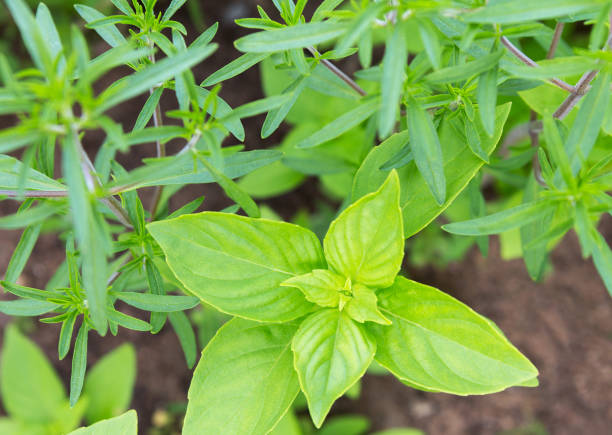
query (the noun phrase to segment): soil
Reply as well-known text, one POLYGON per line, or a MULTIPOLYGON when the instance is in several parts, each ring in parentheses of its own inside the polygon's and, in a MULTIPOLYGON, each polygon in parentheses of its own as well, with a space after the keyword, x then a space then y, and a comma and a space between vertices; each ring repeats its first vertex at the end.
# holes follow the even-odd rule
MULTIPOLYGON (((405 275, 444 290, 496 322, 509 338, 540 370, 540 386, 536 388, 514 388, 493 395, 465 397, 421 392, 408 388, 389 376, 365 376, 359 400, 340 399, 332 412, 365 415, 371 419, 374 429, 409 426, 419 428, 432 435, 493 434, 511 430, 526 434, 571 434, 608 435, 612 430, 612 303, 592 263, 581 258, 579 244, 571 233, 555 250, 552 260, 556 273, 550 275, 541 283, 531 282, 520 260, 506 261, 500 259, 497 239, 493 238, 490 257, 484 258, 474 249, 462 262, 452 264, 442 271, 431 268, 404 271, 405 275)), ((89 344, 89 364, 123 342, 132 342, 137 350, 138 372, 132 407, 138 411, 141 433, 146 433, 172 403, 184 403, 191 375, 185 364, 182 352, 173 331, 167 327, 155 336, 121 329, 118 336, 101 338, 91 333, 89 344)), ((243 33, 232 24, 232 18, 252 14, 252 1, 202 2, 206 17, 221 17, 219 35, 223 35, 218 52, 194 73, 200 79, 237 56, 230 42, 243 33)), ((43 286, 64 257, 63 245, 54 235, 43 235, 21 278, 25 285, 43 286)), ((68 385, 70 360, 57 361, 58 326, 25 322, 34 332, 30 335, 43 349, 68 385)), ((233 106, 261 97, 257 69, 252 69, 239 78, 226 82, 221 95, 233 106)), ((312 180, 294 193, 272 200, 268 204, 287 218, 299 208, 312 205, 317 183, 312 180)), ((206 195, 205 209, 221 209, 230 203, 213 185, 185 187, 172 201, 173 209, 198 196, 206 195)), ((246 122, 248 148, 260 148, 276 142, 282 136, 283 130, 263 144, 258 133, 262 118, 255 118, 246 122)), ((19 232, 0 232, 0 271, 4 271, 19 236, 19 232)), ((112 116, 131 126, 143 100, 134 100, 112 116)), ((141 147, 121 160, 128 167, 138 166, 141 158, 152 155, 147 147, 141 147)), ((602 223, 603 234, 612 242, 612 217, 602 223)), ((0 205, 0 216, 15 211, 15 203, 3 201, 0 205)), ((100 138, 93 135, 84 142, 89 151, 94 152, 100 138)), ((0 314, 0 330, 12 319, 0 314)), ((162 100, 163 107, 174 107, 172 97, 162 100)), ((147 201, 148 192, 144 192, 143 201, 147 201)))

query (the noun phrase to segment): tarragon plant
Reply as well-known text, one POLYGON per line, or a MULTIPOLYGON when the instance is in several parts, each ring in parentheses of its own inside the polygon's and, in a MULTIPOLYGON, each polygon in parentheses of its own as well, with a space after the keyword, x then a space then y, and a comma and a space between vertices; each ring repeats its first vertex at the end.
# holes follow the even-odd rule
MULTIPOLYGON (((236 20, 239 25, 256 31, 234 41, 242 55, 198 83, 192 68, 216 53, 216 23, 191 40, 184 25, 174 19, 185 0, 173 0, 162 11, 155 0, 110 0, 119 13, 107 16, 90 6, 75 5, 78 14, 111 48, 92 59, 86 34, 77 25, 59 35, 49 8, 41 3, 33 15, 23 0, 5 0, 32 60, 31 67, 14 72, 14 62, 0 54, 0 112, 12 125, 0 132, 0 197, 20 203, 16 213, 0 217, 0 229, 23 229, 1 285, 19 299, 0 301, 0 312, 16 316, 50 315, 40 321, 62 324, 57 348, 60 360, 73 349, 69 404, 77 407, 86 375, 88 334, 118 334, 119 327, 156 334, 169 323, 177 335, 190 368, 197 362, 196 336, 185 311, 203 303, 232 317, 206 346, 193 377, 183 433, 270 433, 302 390, 315 425, 320 427, 334 402, 359 380, 374 361, 411 388, 464 395, 492 393, 513 386, 536 386, 537 370, 490 321, 443 292, 400 276, 405 242, 442 216, 447 232, 470 236, 485 253, 490 233, 514 234, 531 277, 543 278, 549 252, 572 227, 577 231, 584 256, 592 256, 607 288, 612 289, 612 252, 595 225, 612 207, 611 97, 610 0, 462 0, 308 1, 275 0, 256 17, 236 20), (271 197, 312 181, 317 176, 323 191, 340 209, 288 223, 260 217, 273 215, 252 199, 271 197), (54 231, 66 247, 65 260, 42 290, 18 281, 41 233, 54 231), (260 64, 265 97, 233 108, 223 98, 222 83, 260 64), (224 210, 200 212, 203 196, 176 208, 170 201, 183 186, 215 182, 234 204, 224 210), (270 138, 284 122, 291 129, 279 146, 263 147, 245 131, 242 119, 265 114, 260 137, 270 138), (147 96, 133 126, 115 121, 116 107, 143 94, 147 96), (592 27, 587 44, 574 48, 564 40, 564 30, 579 22, 592 27), (148 143, 151 157, 127 171, 116 157, 148 143), (359 66, 352 79, 336 62, 354 55, 359 66), (123 312, 124 303, 147 313, 146 320, 123 312), (486 203, 482 191, 491 187, 496 201, 486 203), (103 136, 92 158, 91 139, 103 136), (174 154, 166 150, 169 142, 179 146, 174 154)), ((130 413, 85 429, 101 433, 116 423, 134 429, 137 417, 130 413)))

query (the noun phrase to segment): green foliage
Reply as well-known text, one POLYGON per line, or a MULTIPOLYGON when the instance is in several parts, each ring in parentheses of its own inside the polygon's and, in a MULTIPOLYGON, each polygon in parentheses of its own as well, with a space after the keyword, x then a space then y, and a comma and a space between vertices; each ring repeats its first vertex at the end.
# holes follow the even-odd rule
POLYGON ((611 67, 608 0, 526 0, 418 2, 324 0, 310 17, 306 0, 273 0, 274 14, 258 6, 258 17, 237 19, 238 25, 255 31, 234 41, 241 55, 197 84, 192 69, 215 53, 216 23, 193 39, 175 18, 185 0, 172 0, 164 10, 153 0, 113 0, 100 11, 88 5, 74 5, 87 30, 67 26, 56 5, 39 4, 34 15, 24 0, 4 0, 32 62, 30 67, 14 72, 15 58, 0 54, 0 114, 16 121, 0 132, 0 200, 20 203, 15 213, 0 217, 0 229, 23 231, 0 285, 17 299, 0 301, 0 312, 15 316, 42 316, 42 323, 61 323, 57 357, 66 358, 74 341, 69 397, 39 351, 13 328, 8 328, 1 380, 3 399, 11 420, 1 422, 15 432, 64 433, 76 427, 84 414, 88 422, 113 417, 78 433, 134 433, 137 416, 132 412, 116 417, 128 407, 133 379, 133 352, 124 347, 86 373, 88 334, 117 334, 120 327, 156 334, 170 323, 190 368, 197 360, 196 334, 186 311, 201 305, 199 313, 217 312, 198 332, 206 346, 191 385, 184 433, 268 433, 276 427, 296 432, 289 408, 301 389, 316 427, 321 426, 335 400, 354 387, 371 364, 383 366, 410 387, 456 394, 486 394, 515 385, 536 386, 537 371, 492 323, 443 292, 400 277, 405 240, 411 237, 411 261, 419 264, 442 250, 441 263, 458 258, 475 242, 486 255, 489 234, 511 235, 532 279, 542 279, 549 253, 570 229, 577 233, 583 257, 591 257, 604 283, 612 295, 612 251, 597 226, 602 215, 612 212, 611 67), (65 260, 43 290, 21 285, 20 278, 44 233, 55 233, 66 246, 65 260), (290 224, 255 200, 282 195, 312 181, 320 189, 309 211, 301 210, 290 224), (264 97, 233 108, 225 102, 223 84, 256 66, 260 68, 264 97), (173 197, 183 186, 217 184, 233 205, 213 212, 202 196, 174 209, 173 197), (109 114, 147 94, 133 127, 115 121, 109 114), (241 120, 264 114, 260 138, 278 138, 279 142, 255 147, 241 120), (126 171, 118 162, 117 155, 148 146, 154 149, 141 165, 126 171), (353 55, 360 66, 351 78, 334 64, 353 55), (88 38, 103 38, 109 49, 92 60, 88 38), (83 137, 104 137, 93 159, 83 147, 83 137), (577 23, 591 35, 580 43, 564 23, 577 23), (145 312, 146 320, 118 311, 124 303, 145 312), (165 150, 169 141, 181 146, 174 155, 165 150), (145 205, 141 199, 142 188, 153 190, 145 205), (212 339, 213 330, 234 315, 212 339))
POLYGON ((163 249, 169 266, 185 287, 208 303, 233 314, 254 320, 280 322, 291 320, 291 324, 254 323, 236 318, 228 323, 207 346, 192 381, 185 433, 197 433, 223 421, 238 425, 232 432, 257 433, 270 431, 289 406, 299 388, 304 392, 314 424, 320 427, 334 402, 362 377, 375 357, 402 380, 417 388, 461 394, 482 394, 533 381, 537 375, 536 368, 512 346, 490 321, 437 290, 417 291, 404 286, 411 282, 397 276, 403 257, 403 228, 398 174, 394 169, 377 191, 366 195, 344 210, 331 224, 323 243, 324 260, 315 236, 296 225, 211 212, 206 212, 149 224, 150 230, 163 249), (415 368, 423 370, 424 361, 432 361, 424 375, 439 380, 431 385, 409 371, 415 368), (283 304, 269 300, 269 294, 278 294, 280 289, 300 290, 295 294, 283 296, 283 304), (435 351, 424 345, 407 345, 410 340, 417 340, 420 333, 426 341, 438 340, 435 351), (219 394, 244 397, 239 406, 228 400, 219 400, 219 394), (401 305, 395 306, 393 295, 400 292, 398 300, 414 308, 415 317, 401 305), (240 377, 241 372, 251 373, 258 383, 249 382, 249 395, 244 394, 248 377, 240 377), (268 389, 284 388, 274 394, 285 399, 281 402, 269 400, 268 389), (439 321, 449 313, 449 305, 455 305, 447 325, 439 321), (410 326, 422 331, 399 337, 410 326), (302 303, 289 314, 286 305, 302 303), (268 309, 264 319, 261 313, 262 299, 268 309), (285 382, 266 380, 266 375, 281 379, 282 374, 285 382), (236 347, 242 349, 242 358, 234 358, 236 347), (293 354, 293 366, 279 361, 291 360, 289 345, 293 354), (407 359, 398 367, 394 366, 400 358, 407 359), (255 367, 264 371, 262 375, 254 374, 255 367), (410 297, 428 309, 421 309, 410 297), (441 359, 438 365, 430 353, 441 359), (263 403, 253 399, 258 394, 263 403), (217 240, 227 240, 222 246, 217 240))
POLYGON ((136 368, 135 352, 132 346, 127 344, 121 346, 106 355, 95 364, 85 379, 84 396, 73 406, 69 406, 64 387, 51 365, 37 345, 20 333, 16 326, 10 324, 6 329, 2 354, 0 378, 0 388, 3 405, 9 416, 4 422, 13 428, 2 433, 10 434, 24 434, 58 435, 67 433, 76 428, 84 417, 91 424, 100 420, 117 416, 127 409, 131 400, 136 368))

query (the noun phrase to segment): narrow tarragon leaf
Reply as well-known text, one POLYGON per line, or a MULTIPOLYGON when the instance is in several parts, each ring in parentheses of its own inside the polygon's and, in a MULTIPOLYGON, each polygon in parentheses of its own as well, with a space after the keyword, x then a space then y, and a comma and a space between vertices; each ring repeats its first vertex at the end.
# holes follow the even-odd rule
POLYGON ((529 381, 531 385, 538 374, 537 369, 511 344, 491 321, 481 316, 457 300, 434 288, 398 276, 393 287, 378 292, 380 310, 394 322, 389 326, 372 325, 371 330, 376 338, 378 345, 376 360, 401 380, 416 388, 438 392, 444 392, 461 395, 493 393, 529 381))
POLYGON ((504 50, 499 50, 496 52, 479 57, 475 60, 461 65, 455 65, 440 69, 427 76, 428 81, 440 84, 458 82, 469 78, 495 67, 497 63, 504 53, 504 50))
POLYGON ((98 112, 104 111, 116 105, 134 97, 172 78, 195 65, 213 53, 217 47, 214 43, 203 48, 197 47, 191 47, 179 52, 171 57, 167 57, 154 64, 136 72, 117 82, 103 92, 100 96, 101 103, 98 108, 98 112))
POLYGON ((183 429, 183 435, 215 434, 219 433, 253 435, 265 434, 272 430, 289 408, 299 390, 297 375, 294 369, 290 345, 297 328, 296 324, 291 323, 277 324, 261 324, 242 319, 234 318, 221 328, 207 346, 194 373, 188 395, 188 406, 183 429))
POLYGON ((282 105, 268 112, 262 128, 261 135, 262 138, 267 138, 278 128, 290 111, 306 86, 308 82, 308 78, 304 76, 301 76, 291 83, 283 92, 283 94, 290 94, 291 98, 282 105))
POLYGON ((536 200, 487 216, 466 221, 448 224, 441 227, 446 231, 454 234, 475 236, 496 234, 518 228, 535 221, 550 213, 557 207, 557 203, 551 200, 536 200))
POLYGON ((400 187, 397 173, 393 170, 379 190, 360 199, 346 209, 332 222, 324 240, 325 256, 331 269, 347 278, 373 288, 385 288, 392 284, 395 277, 400 269, 403 257, 404 243, 402 217, 399 201, 400 187))
POLYGON ((106 249, 108 245, 105 230, 100 224, 93 201, 82 174, 78 140, 71 134, 65 137, 62 164, 70 194, 69 199, 73 224, 78 248, 82 258, 82 272, 83 284, 87 297, 90 316, 93 324, 98 332, 102 335, 106 334, 107 326, 105 312, 107 288, 107 274, 106 249))
POLYGON ((297 143, 296 148, 305 149, 315 147, 336 138, 360 124, 372 116, 380 106, 381 104, 379 99, 372 99, 361 104, 337 118, 311 135, 297 143))
MULTIPOLYGON (((125 37, 120 32, 113 23, 102 27, 96 27, 95 30, 100 36, 105 41, 112 47, 115 47, 125 43, 126 41, 125 37)), ((96 21, 106 17, 104 15, 95 9, 85 5, 77 4, 74 7, 79 15, 88 23, 96 21)))
POLYGON ((236 76, 262 61, 271 55, 271 53, 246 53, 223 67, 212 74, 202 82, 201 86, 212 86, 220 82, 236 76))
POLYGON ((383 2, 379 3, 372 3, 362 11, 359 14, 356 19, 354 19, 343 37, 336 46, 336 50, 341 53, 342 53, 349 49, 355 42, 359 40, 362 34, 370 29, 372 23, 383 9, 388 6, 383 2))
POLYGON ((164 312, 166 313, 185 310, 193 308, 201 303, 199 299, 191 296, 154 294, 133 292, 121 292, 114 295, 119 299, 126 303, 139 309, 154 312, 164 312))
POLYGON ((52 311, 59 307, 55 304, 50 302, 27 299, 16 299, 18 300, 0 301, 0 312, 12 316, 38 316, 52 311))
POLYGON ((483 127, 488 136, 493 136, 495 129, 495 109, 497 102, 497 97, 498 93, 497 86, 498 69, 495 65, 494 67, 480 74, 478 82, 477 94, 478 110, 483 127))
POLYGON ((258 321, 286 321, 300 317, 309 312, 313 307, 296 288, 279 286, 288 278, 326 267, 319 240, 312 232, 295 225, 262 219, 256 219, 223 213, 206 212, 149 224, 148 228, 165 253, 168 264, 178 279, 196 296, 225 312, 258 321))
POLYGON ((17 246, 14 250, 8 265, 4 279, 10 282, 16 283, 24 268, 38 239, 42 226, 42 222, 28 227, 24 230, 17 246))
POLYGON ((5 329, 3 349, 1 357, 2 369, 0 373, 0 384, 3 406, 9 416, 19 420, 34 423, 50 423, 54 421, 66 401, 65 390, 55 371, 41 350, 31 341, 20 333, 16 325, 10 325, 5 329))
POLYGON ((406 36, 402 25, 398 23, 390 37, 388 38, 383 59, 381 86, 382 100, 384 104, 379 112, 378 123, 379 136, 383 138, 389 135, 392 131, 395 124, 403 91, 403 85, 405 78, 405 71, 407 60, 407 55, 406 36))
MULTIPOLYGON (((441 206, 437 204, 424 180, 413 161, 398 170, 402 187, 400 200, 404 218, 404 237, 409 237, 420 231, 448 207, 480 169, 484 162, 473 154, 472 152, 458 136, 455 130, 448 122, 444 122, 440 131, 440 141, 445 144, 444 159, 444 170, 447 183, 447 198, 445 203, 441 206)), ((385 181, 389 171, 380 169, 405 146, 408 136, 406 131, 393 136, 372 150, 363 162, 354 179, 352 195, 353 201, 373 191, 385 181)), ((510 111, 510 103, 497 107, 495 134, 490 138, 484 131, 480 132, 483 148, 489 156, 495 148, 501 136, 505 122, 510 111)))
POLYGON ((76 310, 71 312, 67 319, 63 321, 60 332, 58 343, 58 356, 60 360, 63 360, 68 353, 70 349, 74 326, 79 313, 76 310))
POLYGON ((333 22, 312 22, 266 31, 254 33, 241 38, 235 41, 235 45, 237 49, 243 52, 250 52, 263 53, 287 50, 307 47, 332 40, 339 36, 345 32, 345 27, 341 24, 333 22))
POLYGON ((69 433, 68 435, 106 435, 110 434, 117 435, 137 435, 138 424, 136 411, 130 410, 120 416, 105 420, 101 420, 89 427, 81 428, 69 433))
POLYGON ((463 21, 469 22, 488 23, 505 24, 554 18, 581 12, 606 4, 609 0, 540 0, 536 2, 529 0, 499 0, 462 16, 463 21))
MULTIPOLYGON (((121 185, 123 191, 132 190, 147 186, 210 183, 215 181, 214 177, 198 159, 196 165, 188 153, 167 159, 154 160, 117 179, 105 187, 110 188, 121 185)), ((283 156, 282 152, 275 150, 255 150, 236 153, 225 158, 224 174, 232 179, 242 176, 264 166, 280 160, 283 156)), ((2 224, 2 218, 0 218, 0 229, 2 224)))
POLYGON ((195 364, 197 356, 197 346, 195 334, 192 326, 186 314, 181 311, 177 311, 175 312, 170 312, 168 317, 173 328, 178 338, 185 357, 188 368, 192 369, 195 364))
POLYGON ((409 132, 411 139, 410 143, 415 163, 437 202, 440 205, 444 204, 446 197, 446 183, 443 164, 443 158, 441 146, 439 138, 431 117, 423 107, 414 99, 410 98, 407 103, 406 108, 406 114, 409 132))
POLYGON ((74 407, 79 399, 83 385, 87 363, 87 348, 89 327, 86 324, 82 324, 77 335, 73 351, 70 384, 70 406, 74 407))
POLYGON ((336 309, 322 309, 312 314, 303 321, 292 342, 295 368, 298 374, 301 387, 307 399, 310 414, 316 427, 320 427, 336 399, 340 397, 356 382, 361 378, 372 361, 376 350, 376 343, 370 336, 363 326, 357 323, 344 313, 336 309))

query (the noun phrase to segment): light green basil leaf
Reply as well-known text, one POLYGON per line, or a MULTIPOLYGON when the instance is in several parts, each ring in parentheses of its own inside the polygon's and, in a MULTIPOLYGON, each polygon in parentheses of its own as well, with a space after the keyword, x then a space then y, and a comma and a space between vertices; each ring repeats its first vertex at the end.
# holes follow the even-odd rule
POLYGON ((612 295, 612 251, 607 242, 601 234, 597 233, 591 247, 592 251, 593 261, 611 297, 612 295))
POLYGON ((557 202, 550 200, 536 200, 490 215, 465 221, 448 224, 441 227, 446 231, 453 234, 475 236, 497 234, 521 227, 529 223, 533 222, 554 211, 557 206, 557 202))
POLYGON ((206 347, 194 374, 188 395, 188 406, 183 429, 183 435, 215 434, 220 433, 254 435, 265 434, 272 430, 289 408, 299 390, 297 375, 294 369, 290 347, 291 341, 297 329, 295 324, 263 324, 235 318, 224 325, 206 347))
POLYGON ((131 344, 127 343, 118 347, 99 360, 88 372, 83 389, 83 394, 88 397, 89 403, 85 417, 89 424, 116 416, 126 411, 131 401, 136 374, 136 354, 134 348, 131 344))
POLYGON ((384 288, 391 285, 401 266, 403 255, 404 243, 402 217, 399 201, 400 188, 397 173, 393 170, 378 191, 364 196, 346 209, 332 222, 324 240, 325 256, 331 269, 355 283, 360 283, 373 288, 384 288))
MULTIPOLYGON (((481 168, 484 162, 473 154, 472 152, 458 136, 450 122, 444 122, 440 131, 440 141, 445 144, 444 151, 444 170, 447 187, 447 195, 446 202, 441 206, 437 204, 424 180, 413 161, 398 170, 402 188, 400 201, 404 218, 404 237, 408 238, 421 230, 426 226, 449 206, 481 168)), ((407 141, 407 132, 402 132, 393 136, 372 150, 363 162, 354 179, 352 197, 355 200, 374 190, 383 183, 388 174, 388 170, 380 170, 383 165, 401 151, 407 141)), ((501 136, 511 106, 509 103, 498 107, 496 111, 496 126, 494 136, 490 137, 483 131, 481 126, 477 124, 483 148, 489 156, 493 152, 501 136)))
POLYGON ((353 319, 361 323, 368 321, 385 325, 392 324, 379 310, 377 306, 377 297, 374 291, 358 283, 352 286, 352 297, 346 304, 345 309, 347 314, 353 319))
POLYGON ((362 377, 373 359, 376 349, 376 343, 369 335, 363 326, 355 322, 346 314, 335 309, 322 309, 312 314, 302 322, 292 342, 292 349, 294 353, 294 364, 298 374, 301 388, 307 398, 310 414, 316 427, 320 427, 336 399, 343 395, 350 387, 362 377))
POLYGON ((339 305, 340 290, 345 286, 346 278, 338 275, 331 271, 324 269, 316 269, 309 273, 289 278, 280 285, 284 286, 295 287, 302 291, 307 300, 323 307, 335 307, 339 305))
POLYGON ((5 329, 4 342, 1 358, 2 368, 0 375, 0 386, 4 408, 11 417, 31 423, 50 423, 55 421, 56 417, 66 402, 65 390, 59 378, 53 368, 40 349, 31 341, 20 333, 16 326, 10 325, 5 329))
POLYGON ((411 139, 410 144, 415 163, 437 202, 440 205, 444 204, 446 196, 446 183, 443 164, 443 157, 439 138, 431 117, 427 111, 414 99, 410 98, 407 103, 406 108, 406 114, 409 132, 411 139))
POLYGON ((180 281, 197 297, 227 313, 259 321, 286 321, 300 317, 309 312, 313 307, 296 288, 280 286, 282 282, 293 276, 305 274, 315 269, 326 268, 319 241, 313 233, 303 228, 291 224, 213 212, 182 216, 175 219, 148 224, 149 230, 164 251, 169 266, 180 281))
POLYGON ((484 7, 478 9, 473 12, 462 15, 463 21, 468 22, 506 24, 554 18, 586 11, 598 6, 603 6, 609 0, 540 0, 536 2, 528 0, 500 0, 491 3, 484 7))
POLYGON ((378 342, 376 360, 400 379, 417 388, 429 391, 444 392, 461 395, 492 393, 533 380, 538 374, 537 369, 511 344, 491 321, 481 316, 457 300, 434 288, 398 276, 393 286, 378 293, 381 311, 392 320, 393 324, 389 326, 373 325, 371 329, 378 342))
POLYGON ((312 23, 305 23, 272 30, 254 33, 236 40, 234 44, 237 49, 243 52, 265 53, 306 47, 332 40, 344 33, 345 29, 341 24, 333 22, 314 22, 312 23))
POLYGON ((68 435, 107 435, 111 434, 116 435, 137 435, 138 428, 136 411, 130 410, 120 416, 98 422, 89 427, 81 428, 69 433, 68 435))

